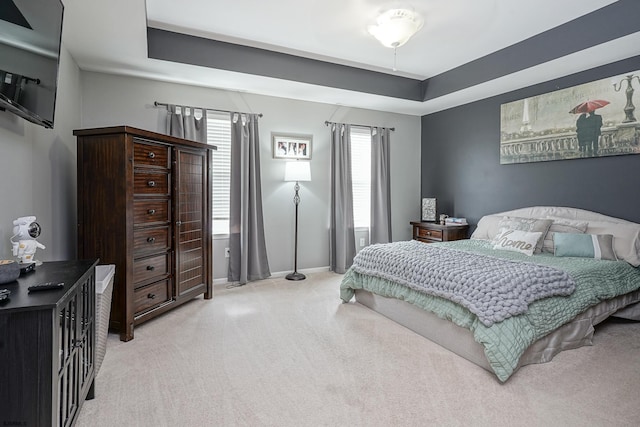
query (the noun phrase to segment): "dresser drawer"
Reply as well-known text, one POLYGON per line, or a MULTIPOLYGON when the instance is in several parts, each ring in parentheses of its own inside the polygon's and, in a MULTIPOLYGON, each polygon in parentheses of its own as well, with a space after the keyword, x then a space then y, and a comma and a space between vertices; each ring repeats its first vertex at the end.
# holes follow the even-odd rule
POLYGON ((169 274, 169 254, 165 253, 160 255, 144 258, 134 260, 133 267, 133 274, 134 286, 142 282, 144 282, 154 278, 163 276, 169 274))
POLYGON ((169 226, 165 226, 163 227, 158 227, 134 230, 133 247, 135 258, 146 253, 155 253, 167 250, 170 245, 169 226))
POLYGON ((170 165, 170 156, 169 147, 148 142, 136 138, 133 145, 134 153, 134 167, 138 167, 142 166, 147 167, 155 167, 168 169, 170 165))
POLYGON ((437 230, 422 228, 418 228, 417 233, 417 237, 425 239, 428 239, 436 241, 442 241, 442 232, 441 230, 437 230))
POLYGON ((147 225, 158 223, 165 223, 170 222, 170 215, 169 200, 134 200, 134 209, 133 213, 134 217, 134 226, 147 225))
POLYGON ((413 229, 413 239, 426 243, 443 242, 447 242, 463 239, 467 238, 468 224, 458 225, 451 225, 426 222, 411 222, 413 229))
POLYGON ((154 307, 166 302, 170 300, 170 280, 166 279, 144 287, 139 288, 134 291, 134 312, 137 314, 154 307))
POLYGON ((134 171, 134 196, 169 196, 169 173, 166 171, 140 170, 138 169, 134 171))

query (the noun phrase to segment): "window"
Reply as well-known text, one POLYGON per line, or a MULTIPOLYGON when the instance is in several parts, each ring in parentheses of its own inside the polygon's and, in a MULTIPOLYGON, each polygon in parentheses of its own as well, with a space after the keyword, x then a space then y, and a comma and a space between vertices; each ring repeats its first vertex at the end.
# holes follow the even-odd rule
POLYGON ((231 127, 230 114, 226 113, 208 110, 207 113, 207 143, 217 146, 217 150, 213 152, 212 173, 212 222, 213 234, 229 234, 230 196, 231 127))
POLYGON ((370 224, 370 208, 371 186, 371 130, 366 127, 358 127, 352 126, 351 131, 351 155, 353 198, 354 220, 354 224, 356 228, 369 228, 370 224))

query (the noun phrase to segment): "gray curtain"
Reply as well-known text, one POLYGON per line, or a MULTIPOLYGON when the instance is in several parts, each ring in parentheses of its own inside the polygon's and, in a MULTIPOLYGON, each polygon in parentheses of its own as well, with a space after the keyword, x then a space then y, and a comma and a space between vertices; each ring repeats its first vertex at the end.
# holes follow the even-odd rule
POLYGON ((261 189, 260 152, 258 125, 258 114, 251 114, 231 113, 231 166, 230 189, 230 238, 229 245, 230 255, 229 259, 228 280, 242 284, 252 280, 264 279, 270 276, 264 232, 261 189))
POLYGON ((391 242, 391 212, 390 189, 390 129, 372 127, 371 166, 371 208, 370 231, 370 244, 391 242))
POLYGON ((353 207, 350 132, 351 126, 347 124, 331 123, 330 128, 331 132, 330 147, 331 204, 330 215, 330 270, 339 273, 345 273, 352 264, 356 252, 353 207))
POLYGON ((166 126, 166 133, 169 135, 204 143, 207 143, 207 134, 206 111, 191 107, 179 106, 170 104, 166 107, 168 112, 166 126), (196 110, 202 111, 202 118, 196 118, 195 115, 196 110))

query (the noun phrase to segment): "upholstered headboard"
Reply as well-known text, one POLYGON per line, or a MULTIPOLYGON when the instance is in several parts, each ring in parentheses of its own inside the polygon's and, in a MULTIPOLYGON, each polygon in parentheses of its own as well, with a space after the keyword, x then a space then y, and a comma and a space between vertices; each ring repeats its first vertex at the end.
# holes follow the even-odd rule
POLYGON ((535 206, 512 210, 484 216, 479 221, 476 229, 471 236, 472 239, 492 240, 498 232, 498 223, 505 217, 549 219, 560 218, 579 221, 583 221, 588 223, 586 234, 610 234, 614 236, 614 249, 618 258, 626 261, 635 267, 640 266, 640 224, 594 212, 577 208, 549 206, 535 206))

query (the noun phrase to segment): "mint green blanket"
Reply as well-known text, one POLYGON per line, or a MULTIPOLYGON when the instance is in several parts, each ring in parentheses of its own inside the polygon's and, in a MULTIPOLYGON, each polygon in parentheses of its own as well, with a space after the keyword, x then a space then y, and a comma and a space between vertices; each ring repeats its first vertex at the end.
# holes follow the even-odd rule
POLYGON ((569 257, 558 257, 545 253, 530 257, 520 253, 497 250, 493 250, 488 242, 480 240, 461 240, 452 242, 430 244, 436 246, 444 246, 459 250, 524 262, 533 262, 558 268, 567 272, 576 283, 576 290, 569 296, 549 297, 535 302, 529 305, 529 310, 524 314, 512 317, 488 327, 482 324, 475 315, 460 305, 445 299, 425 294, 399 284, 383 279, 360 274, 350 269, 344 276, 340 288, 341 299, 346 302, 352 299, 355 289, 363 289, 382 296, 403 300, 418 306, 471 331, 475 340, 484 347, 485 354, 497 377, 504 383, 516 369, 519 359, 529 345, 566 323, 585 310, 601 301, 640 289, 640 268, 635 268, 623 261, 609 261, 569 257))

